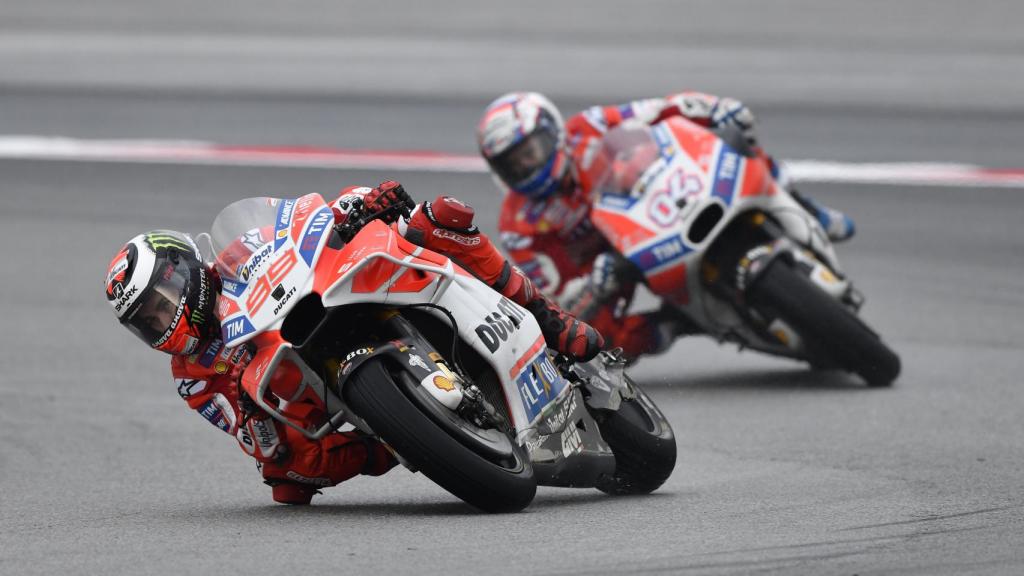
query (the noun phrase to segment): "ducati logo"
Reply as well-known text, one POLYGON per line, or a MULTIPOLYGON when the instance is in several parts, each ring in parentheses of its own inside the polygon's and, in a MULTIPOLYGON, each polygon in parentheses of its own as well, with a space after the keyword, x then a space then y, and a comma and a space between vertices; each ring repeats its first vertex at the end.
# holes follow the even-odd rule
POLYGON ((497 351, 503 342, 507 341, 519 327, 521 322, 525 317, 525 313, 503 297, 497 305, 498 312, 490 313, 484 318, 485 322, 475 328, 475 333, 488 350, 493 353, 497 351))

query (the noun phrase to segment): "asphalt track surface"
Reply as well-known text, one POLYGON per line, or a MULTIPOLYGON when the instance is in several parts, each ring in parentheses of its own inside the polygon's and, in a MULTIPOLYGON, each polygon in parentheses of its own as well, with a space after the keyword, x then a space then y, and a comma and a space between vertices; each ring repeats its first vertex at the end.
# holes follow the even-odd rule
MULTIPOLYGON (((869 390, 844 374, 811 372, 802 366, 690 338, 663 356, 645 360, 632 371, 670 418, 679 439, 679 464, 666 486, 649 497, 611 498, 592 490, 541 489, 530 509, 515 515, 482 516, 421 476, 398 468, 382 478, 359 478, 320 495, 312 508, 274 506, 251 463, 228 438, 185 407, 171 384, 164 356, 148 352, 114 322, 100 291, 100 279, 113 253, 128 237, 153 227, 204 231, 220 207, 242 196, 330 192, 347 183, 375 183, 388 175, 362 171, 78 163, 0 160, 0 237, 7 255, 0 293, 0 574, 158 574, 222 570, 247 573, 556 574, 1018 574, 1024 571, 1024 397, 1019 376, 1024 368, 1024 190, 807 184, 806 192, 855 216, 860 234, 840 249, 840 258, 868 299, 863 315, 903 357, 903 375, 892 389, 869 390)), ((354 22, 333 27, 287 3, 262 19, 229 2, 204 19, 185 10, 177 16, 104 1, 91 8, 0 5, 0 134, 62 135, 86 138, 198 138, 239 144, 299 144, 472 151, 470 131, 482 104, 509 85, 505 76, 479 69, 471 48, 493 42, 503 51, 532 30, 520 12, 503 14, 507 27, 464 11, 450 23, 408 5, 389 34, 399 39, 427 28, 411 46, 450 55, 436 70, 401 71, 409 93, 396 95, 377 71, 367 71, 360 91, 306 70, 265 69, 231 50, 191 56, 214 68, 218 58, 252 63, 236 86, 190 62, 105 48, 136 68, 111 65, 100 76, 66 74, 98 56, 74 47, 107 38, 144 42, 143 34, 188 38, 228 31, 252 39, 373 37, 354 22), (38 62, 11 52, 34 37, 69 38, 67 49, 49 47, 38 62), (159 74, 139 75, 147 63, 176 69, 173 86, 159 74), (480 75, 475 84, 453 72, 461 64, 480 75), (272 79, 301 76, 309 90, 272 79), (429 83, 431 72, 456 84, 429 83)), ((765 141, 784 157, 841 160, 945 160, 1016 168, 1022 144, 1021 84, 989 69, 1021 70, 1020 35, 1005 27, 1021 13, 1008 3, 965 14, 951 4, 907 2, 888 20, 848 5, 786 2, 754 23, 733 24, 727 16, 738 3, 694 4, 710 24, 698 41, 712 58, 775 48, 765 65, 844 63, 842 46, 865 45, 849 72, 877 70, 881 88, 840 91, 851 79, 796 72, 806 90, 771 85, 762 92, 726 74, 693 66, 702 87, 759 103, 765 141), (953 56, 960 65, 944 80, 930 65, 953 56), (929 27, 909 27, 914 8, 929 8, 929 27), (809 12, 827 27, 786 19, 809 12), (909 60, 913 65, 898 79, 888 68, 909 60)), ((480 174, 402 173, 403 181, 419 199, 452 192, 475 205, 488 232, 499 200, 488 178, 480 174)), ((676 87, 641 67, 635 89, 541 81, 571 111, 587 103, 666 92, 676 87)), ((563 45, 583 65, 588 55, 609 56, 609 46, 580 32, 565 39, 544 27, 523 52, 539 59, 539 45, 563 45)), ((610 31, 611 15, 589 12, 581 30, 610 31)), ((630 19, 613 11, 628 28, 669 28, 651 15, 630 19)), ((642 45, 654 55, 691 44, 651 40, 642 45)), ((356 16, 379 23, 387 6, 356 16)), ((525 84, 518 67, 507 74, 525 84)))

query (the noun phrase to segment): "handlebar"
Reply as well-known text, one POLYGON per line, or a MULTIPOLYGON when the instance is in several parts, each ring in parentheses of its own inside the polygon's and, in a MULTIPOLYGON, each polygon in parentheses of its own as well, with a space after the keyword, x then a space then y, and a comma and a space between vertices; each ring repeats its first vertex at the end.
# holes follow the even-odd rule
POLYGON ((386 217, 397 211, 399 216, 407 220, 411 217, 411 207, 406 203, 394 204, 376 212, 368 214, 364 213, 365 207, 360 199, 359 203, 353 207, 349 214, 349 218, 343 223, 335 225, 334 228, 344 242, 349 242, 365 225, 374 220, 379 219, 384 219, 387 223, 386 217))

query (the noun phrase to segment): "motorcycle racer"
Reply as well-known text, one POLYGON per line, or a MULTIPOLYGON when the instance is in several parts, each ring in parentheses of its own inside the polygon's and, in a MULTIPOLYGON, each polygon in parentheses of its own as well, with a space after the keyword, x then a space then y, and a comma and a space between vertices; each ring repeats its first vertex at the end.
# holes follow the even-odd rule
MULTIPOLYGON (((215 267, 204 263, 192 237, 176 231, 158 230, 136 236, 120 249, 109 266, 105 284, 107 298, 122 325, 153 348, 171 354, 171 371, 184 402, 217 427, 235 437, 243 451, 257 460, 265 482, 272 487, 274 501, 290 504, 308 504, 321 487, 333 486, 358 474, 381 475, 397 464, 390 448, 373 438, 354 432, 335 432, 315 442, 270 418, 240 387, 241 375, 256 351, 250 343, 231 348, 224 346, 215 312, 221 279, 217 268, 241 264, 273 236, 271 231, 251 230, 219 253, 215 267)), ((530 279, 507 261, 484 234, 473 225, 474 209, 447 195, 416 206, 400 183, 386 180, 376 188, 347 186, 331 204, 337 230, 351 230, 357 216, 377 214, 411 242, 444 254, 513 301, 535 314, 548 346, 572 358, 588 360, 604 346, 600 333, 569 315, 538 291, 530 279), (408 219, 399 219, 399 212, 413 208, 408 219)), ((294 403, 283 409, 297 420, 315 423, 320 415, 306 405, 294 403)), ((302 380, 298 368, 286 360, 274 374, 274 380, 302 380)))
MULTIPOLYGON (((589 219, 593 188, 600 175, 596 160, 606 132, 624 122, 641 122, 651 125, 673 116, 682 116, 707 128, 731 127, 738 130, 759 155, 754 130, 755 119, 748 107, 736 100, 687 90, 667 97, 638 100, 622 105, 591 107, 565 121, 554 104, 540 93, 514 92, 501 96, 488 105, 477 127, 478 146, 505 195, 498 223, 501 241, 513 261, 544 291, 555 296, 565 309, 594 326, 629 358, 665 351, 675 337, 693 330, 681 317, 667 309, 640 314, 627 314, 639 276, 630 263, 614 252, 589 219)), ((815 202, 793 190, 782 168, 765 155, 772 168, 772 175, 821 223, 833 241, 845 240, 854 234, 854 224, 848 216, 815 202)))

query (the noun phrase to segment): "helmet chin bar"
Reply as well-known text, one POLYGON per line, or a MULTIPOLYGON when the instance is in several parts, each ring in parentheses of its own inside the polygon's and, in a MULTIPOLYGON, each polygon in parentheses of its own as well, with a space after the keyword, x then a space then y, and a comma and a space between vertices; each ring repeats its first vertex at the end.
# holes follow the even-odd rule
POLYGON ((541 171, 526 182, 510 187, 514 192, 536 199, 546 198, 561 188, 564 182, 564 176, 566 175, 564 153, 560 150, 556 150, 541 171))

